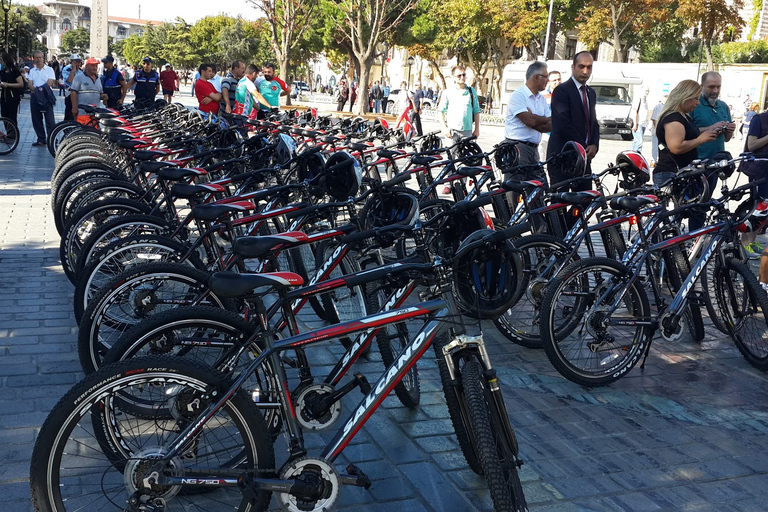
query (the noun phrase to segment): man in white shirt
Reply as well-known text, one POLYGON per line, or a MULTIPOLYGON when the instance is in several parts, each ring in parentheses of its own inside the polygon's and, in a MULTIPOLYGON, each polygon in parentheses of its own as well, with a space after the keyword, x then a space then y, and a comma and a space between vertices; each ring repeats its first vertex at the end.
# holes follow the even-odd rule
POLYGON ((36 146, 47 146, 46 128, 49 135, 53 129, 55 124, 52 102, 42 106, 39 101, 47 102, 47 98, 51 98, 55 101, 52 90, 48 96, 44 90, 46 86, 50 92, 50 89, 56 82, 54 70, 45 64, 42 52, 36 51, 33 55, 33 60, 34 64, 27 74, 28 86, 32 93, 30 105, 33 126, 37 136, 37 140, 31 145, 36 146), (45 122, 45 128, 43 124, 43 119, 45 122))

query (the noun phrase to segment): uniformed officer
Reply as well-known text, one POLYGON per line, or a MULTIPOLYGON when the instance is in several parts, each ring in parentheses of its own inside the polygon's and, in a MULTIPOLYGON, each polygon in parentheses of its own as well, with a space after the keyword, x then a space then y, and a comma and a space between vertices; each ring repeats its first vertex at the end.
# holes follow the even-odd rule
POLYGON ((135 96, 135 102, 147 104, 154 101, 155 97, 159 92, 161 87, 158 73, 152 67, 152 59, 147 56, 142 60, 142 69, 138 70, 134 76, 128 84, 128 88, 135 86, 134 92, 135 96))
POLYGON ((103 91, 108 97, 106 103, 108 108, 117 108, 123 104, 127 88, 126 82, 124 77, 114 65, 114 56, 108 55, 101 60, 104 65, 103 73, 101 77, 103 91))

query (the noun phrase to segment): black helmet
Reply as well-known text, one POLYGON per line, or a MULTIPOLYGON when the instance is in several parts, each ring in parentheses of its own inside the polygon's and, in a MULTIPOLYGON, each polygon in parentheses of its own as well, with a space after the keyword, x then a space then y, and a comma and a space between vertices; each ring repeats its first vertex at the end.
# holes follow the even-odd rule
POLYGON ((500 172, 507 172, 514 167, 518 166, 520 161, 520 156, 519 149, 516 143, 505 141, 496 145, 494 154, 496 167, 500 172))
POLYGON ((650 179, 650 169, 648 164, 644 157, 639 152, 632 150, 627 150, 618 154, 616 158, 616 164, 621 167, 620 173, 623 179, 621 186, 627 190, 637 188, 647 183, 650 179))
POLYGON ((721 172, 725 173, 726 177, 730 177, 736 169, 735 163, 729 161, 733 158, 731 153, 727 151, 718 151, 713 157, 713 162, 711 163, 729 162, 728 164, 718 169, 721 172))
POLYGON ((423 153, 434 151, 440 149, 442 146, 441 138, 436 134, 430 134, 421 139, 419 146, 419 151, 423 153))
POLYGON ((558 175, 569 177, 576 177, 584 175, 586 168, 586 151, 582 145, 573 141, 567 141, 563 147, 560 153, 554 157, 552 161, 548 164, 550 173, 554 173, 558 175))
POLYGON ((395 225, 413 225, 416 221, 419 215, 419 209, 417 197, 407 192, 403 191, 392 194, 377 196, 367 202, 362 212, 361 216, 364 220, 365 229, 372 229, 395 225))
POLYGON ((298 181, 312 180, 323 173, 325 169, 326 157, 321 153, 315 152, 311 152, 308 154, 299 154, 296 163, 297 175, 298 181))
POLYGON ((343 201, 349 198, 357 195, 362 181, 362 169, 359 163, 348 153, 343 151, 339 151, 332 154, 326 161, 324 175, 325 175, 324 186, 327 194, 336 201, 343 201))
MULTIPOLYGON (((490 245, 482 245, 460 256, 454 263, 453 267, 455 287, 454 294, 458 305, 464 313, 475 318, 495 319, 508 309, 519 298, 517 282, 521 274, 522 266, 520 258, 515 255, 509 241, 504 240, 490 245)), ((481 229, 474 232, 462 242, 457 252, 470 243, 488 235, 489 230, 481 229)))
POLYGON ((286 164, 293 158, 296 152, 296 142, 287 134, 282 133, 278 135, 278 143, 274 154, 276 163, 281 164, 286 164))
POLYGON ((476 157, 463 159, 462 163, 467 166, 478 166, 483 164, 483 152, 479 145, 472 140, 461 143, 458 147, 458 157, 462 158, 474 155, 478 155, 476 157))

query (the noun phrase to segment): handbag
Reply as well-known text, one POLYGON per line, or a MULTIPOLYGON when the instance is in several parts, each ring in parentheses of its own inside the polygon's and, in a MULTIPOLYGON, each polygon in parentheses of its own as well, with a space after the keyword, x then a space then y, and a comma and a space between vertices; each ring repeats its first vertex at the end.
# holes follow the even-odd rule
MULTIPOLYGON (((741 161, 739 165, 738 171, 753 179, 761 179, 768 169, 768 163, 761 161, 741 161)), ((750 122, 759 121, 760 125, 760 139, 768 135, 768 111, 753 117, 750 122)), ((768 156, 768 147, 764 147, 753 153, 756 156, 768 156)), ((745 139, 744 152, 748 152, 748 135, 745 139)))

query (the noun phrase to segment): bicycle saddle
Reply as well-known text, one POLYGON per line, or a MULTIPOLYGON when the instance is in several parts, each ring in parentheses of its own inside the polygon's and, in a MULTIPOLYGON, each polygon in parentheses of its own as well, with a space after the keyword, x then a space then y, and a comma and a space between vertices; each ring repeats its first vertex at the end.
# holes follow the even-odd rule
MULTIPOLYGON (((170 181, 181 181, 199 176, 205 175, 208 173, 204 169, 198 168, 180 168, 175 166, 175 163, 174 166, 168 166, 160 168, 156 172, 159 179, 170 181)), ((169 164, 169 162, 156 162, 159 164, 169 164)))
POLYGON ((380 149, 377 153, 379 157, 383 158, 392 159, 396 157, 402 156, 405 152, 401 150, 394 150, 380 149))
POLYGON ((177 167, 179 164, 175 162, 165 161, 146 161, 139 164, 140 169, 144 172, 151 173, 156 173, 162 169, 168 167, 177 167))
POLYGON ((116 114, 110 113, 108 117, 107 114, 96 114, 95 118, 99 119, 99 125, 106 127, 119 127, 124 124, 124 120, 114 118, 116 114))
POLYGON ((129 138, 127 139, 123 139, 117 141, 118 146, 122 147, 122 148, 131 150, 148 145, 152 142, 148 139, 134 138, 129 138))
POLYGON ((183 199, 191 199, 201 195, 213 193, 220 193, 225 192, 225 188, 220 185, 211 183, 196 185, 191 185, 176 183, 171 186, 171 192, 175 197, 183 199))
POLYGON ((332 144, 338 142, 339 138, 338 140, 335 136, 322 136, 324 137, 320 137, 320 141, 328 144, 332 144))
POLYGON ((456 172, 461 175, 467 177, 473 177, 479 174, 482 174, 492 169, 488 166, 466 166, 458 169, 456 172))
POLYGON ((610 208, 618 210, 623 210, 632 213, 637 213, 645 206, 659 202, 658 199, 655 195, 644 195, 642 196, 627 196, 615 198, 610 201, 610 208))
POLYGON ((572 205, 585 205, 590 203, 602 195, 596 191, 583 191, 581 192, 568 192, 554 193, 550 195, 552 203, 564 203, 572 205))
POLYGON ((508 191, 512 191, 520 193, 526 193, 531 190, 543 186, 542 182, 536 180, 524 181, 519 181, 510 180, 503 182, 502 187, 508 191))
POLYGON ((367 144, 363 143, 349 143, 349 148, 354 151, 358 151, 361 152, 369 150, 372 147, 367 144))
POLYGON ((133 155, 135 159, 142 162, 147 161, 153 160, 163 156, 167 156, 170 152, 166 150, 158 149, 152 150, 140 150, 134 151, 133 155))
POLYGON ((426 166, 439 160, 442 160, 442 157, 438 155, 417 155, 412 157, 411 161, 415 164, 418 165, 426 166))
POLYGON ((237 201, 237 202, 222 204, 207 204, 195 206, 192 211, 193 217, 198 220, 214 222, 221 218, 237 212, 244 212, 249 210, 253 210, 257 207, 250 201, 237 201))
POLYGON ((290 272, 278 272, 255 274, 241 274, 229 271, 221 271, 213 274, 208 281, 208 285, 212 292, 221 297, 236 297, 251 294, 254 289, 266 286, 276 290, 286 289, 293 286, 300 286, 304 284, 304 280, 300 275, 290 272))
POLYGON ((306 234, 302 232, 287 232, 279 234, 264 236, 254 236, 238 237, 235 241, 233 248, 234 254, 243 258, 261 258, 265 256, 275 249, 284 246, 306 241, 308 238, 306 234))

